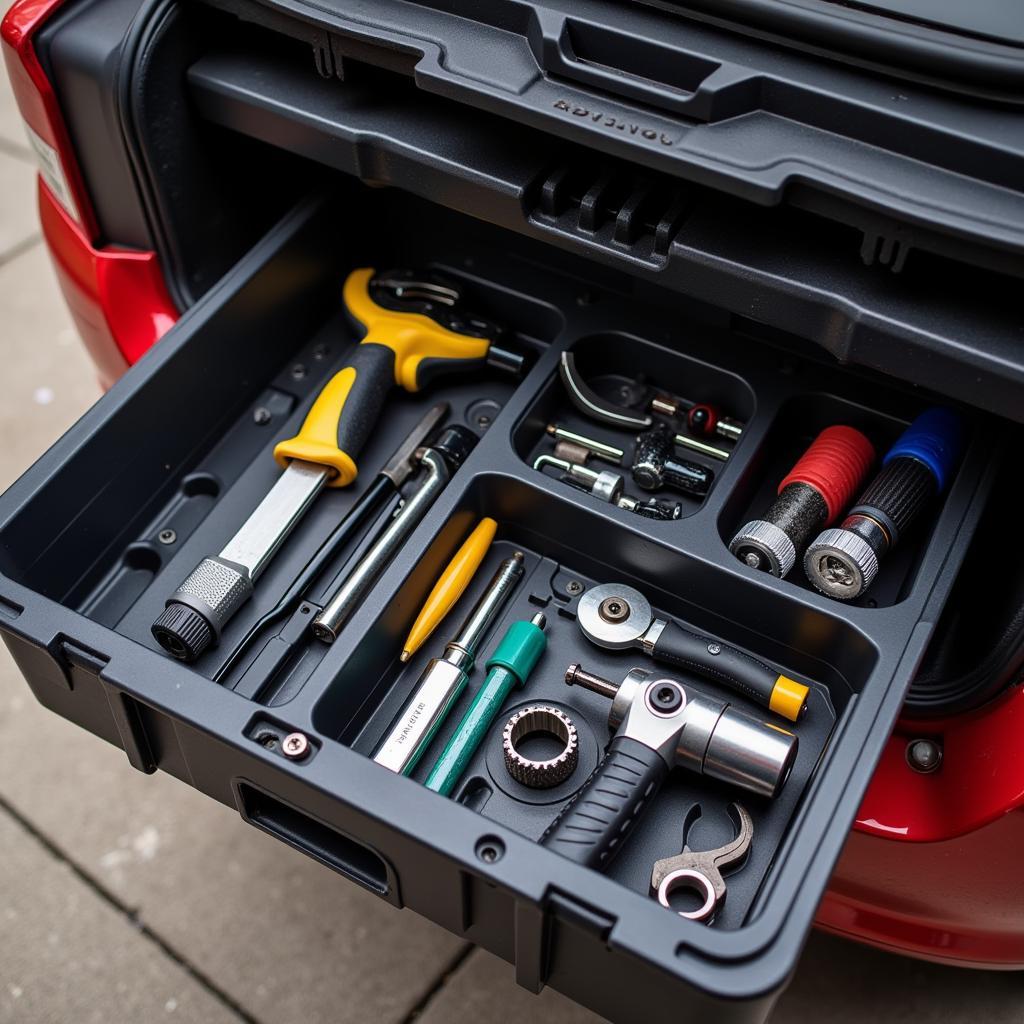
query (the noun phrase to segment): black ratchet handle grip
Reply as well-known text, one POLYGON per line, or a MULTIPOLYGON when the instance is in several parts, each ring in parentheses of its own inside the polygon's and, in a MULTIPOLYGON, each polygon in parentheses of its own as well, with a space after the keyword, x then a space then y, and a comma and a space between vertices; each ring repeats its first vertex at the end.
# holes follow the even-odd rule
POLYGON ((657 792, 669 771, 668 765, 656 751, 631 738, 617 736, 612 739, 606 755, 576 795, 562 810, 540 839, 542 844, 581 865, 603 870, 625 842, 642 813, 657 792))
POLYGON ((735 649, 684 629, 674 622, 667 622, 651 653, 656 660, 699 674, 730 688, 764 707, 770 706, 779 674, 767 665, 752 657, 735 649))

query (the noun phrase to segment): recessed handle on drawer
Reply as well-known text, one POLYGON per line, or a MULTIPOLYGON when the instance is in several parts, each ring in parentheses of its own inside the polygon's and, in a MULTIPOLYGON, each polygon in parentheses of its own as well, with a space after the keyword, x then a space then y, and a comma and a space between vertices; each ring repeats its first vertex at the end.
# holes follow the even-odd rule
POLYGON ((283 841, 396 906, 401 906, 398 880, 392 867, 378 852, 334 827, 281 800, 251 783, 238 780, 234 785, 237 806, 243 819, 283 841))

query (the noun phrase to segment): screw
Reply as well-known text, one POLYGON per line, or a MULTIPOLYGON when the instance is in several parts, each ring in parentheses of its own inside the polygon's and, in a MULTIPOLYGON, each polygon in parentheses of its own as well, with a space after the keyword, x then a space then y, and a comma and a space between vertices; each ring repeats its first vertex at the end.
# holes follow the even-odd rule
POLYGON ((648 691, 648 703, 650 708, 657 713, 666 714, 673 714, 683 706, 684 701, 682 693, 678 687, 667 682, 657 684, 648 691))
POLYGON ((177 537, 176 533, 173 529, 165 528, 158 535, 158 540, 165 545, 171 545, 176 541, 177 537))
POLYGON ((323 360, 327 355, 329 351, 329 347, 325 344, 318 344, 313 350, 313 357, 318 360, 323 360))
POLYGON ((570 595, 575 596, 581 594, 585 589, 583 584, 581 581, 573 579, 567 582, 565 586, 565 591, 570 595))
POLYGON ((310 746, 308 738, 303 734, 299 732, 294 732, 287 735, 282 742, 282 751, 285 756, 291 759, 299 759, 303 757, 308 753, 310 746))
POLYGON ((908 764, 913 770, 923 774, 930 773, 938 769, 942 761, 942 749, 939 743, 931 739, 916 739, 909 743, 906 750, 906 759, 908 764))
POLYGON ((485 836, 477 842, 475 851, 478 858, 486 863, 494 863, 501 859, 505 852, 505 846, 501 839, 495 836, 485 836))
POLYGON ((253 415, 253 420, 256 425, 264 425, 270 422, 272 418, 270 410, 262 406, 254 408, 253 415))
POLYGON ((490 416, 486 414, 481 414, 477 416, 476 421, 477 426, 481 429, 485 429, 490 425, 492 421, 490 416))
POLYGON ((707 648, 709 654, 714 656, 720 654, 722 649, 720 645, 716 643, 710 643, 707 648))
POLYGON ((296 380, 303 380, 307 375, 308 371, 305 365, 301 363, 296 363, 291 369, 290 373, 292 378, 296 380))
POLYGON ((609 597, 600 603, 598 611, 601 618, 610 623, 616 623, 624 621, 628 618, 631 613, 630 605, 620 597, 609 597))

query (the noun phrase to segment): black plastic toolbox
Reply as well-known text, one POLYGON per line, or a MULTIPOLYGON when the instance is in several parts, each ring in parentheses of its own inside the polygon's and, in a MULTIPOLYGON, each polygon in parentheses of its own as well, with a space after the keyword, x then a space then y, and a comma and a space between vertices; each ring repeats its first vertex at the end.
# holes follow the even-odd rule
POLYGON ((2 497, 2 632, 40 702, 125 749, 135 768, 170 772, 396 905, 407 906, 514 962, 522 985, 551 985, 616 1020, 670 1020, 686 1010, 714 1010, 719 1019, 760 1019, 792 969, 862 793, 956 573, 998 462, 984 415, 971 412, 972 442, 938 516, 885 570, 869 603, 843 607, 798 584, 750 572, 729 554, 725 539, 762 489, 823 424, 840 419, 860 426, 884 446, 922 404, 922 395, 767 348, 718 323, 651 301, 643 315, 617 278, 581 303, 579 279, 545 262, 544 250, 418 200, 353 184, 345 194, 305 200, 187 314, 165 339, 2 497), (527 575, 503 621, 543 607, 551 620, 549 649, 520 699, 542 697, 572 709, 591 761, 608 738, 600 699, 561 684, 567 662, 577 660, 617 677, 643 656, 596 651, 578 635, 568 582, 633 581, 667 614, 772 662, 812 687, 811 709, 799 725, 800 761, 778 801, 745 800, 755 819, 755 847, 749 865, 730 878, 726 909, 713 928, 681 920, 646 895, 652 859, 678 851, 685 808, 698 800, 706 810, 700 842, 712 844, 728 830, 727 788, 677 772, 607 877, 578 867, 534 842, 561 804, 522 800, 479 751, 454 802, 427 792, 418 781, 393 775, 364 756, 394 716, 437 639, 403 668, 397 646, 431 584, 472 520, 483 513, 502 524, 491 562, 515 545, 527 554, 527 575), (516 326, 520 345, 537 350, 536 364, 517 388, 499 378, 467 381, 420 396, 396 398, 364 461, 364 473, 379 464, 427 403, 446 396, 456 419, 481 430, 480 402, 490 422, 480 443, 333 646, 315 644, 254 700, 233 692, 245 666, 220 686, 209 679, 245 626, 272 600, 353 498, 346 491, 326 494, 282 550, 219 647, 188 668, 159 651, 148 630, 168 594, 203 554, 218 549, 278 473, 269 452, 275 440, 292 432, 321 383, 340 363, 352 338, 338 312, 339 281, 368 252, 360 219, 376 227, 373 259, 431 264, 469 281, 479 296, 516 326), (678 522, 654 523, 604 505, 532 469, 525 460, 561 399, 554 377, 558 354, 570 345, 581 353, 602 346, 602 360, 696 382, 749 417, 748 428, 706 500, 678 522), (296 729, 312 739, 313 756, 293 764, 267 739, 296 729), (270 424, 256 422, 257 407, 273 411, 270 424))
MULTIPOLYGON (((170 288, 188 312, 158 346, 0 499, 0 631, 40 702, 123 748, 136 769, 168 771, 395 905, 409 907, 514 963, 521 985, 552 986, 616 1021, 669 1020, 705 1011, 718 1020, 762 1020, 789 977, 873 769, 948 598, 1001 465, 1007 419, 1024 420, 1019 278, 1024 277, 1023 149, 1014 75, 997 75, 1010 40, 961 54, 956 81, 927 87, 821 59, 797 45, 775 49, 708 16, 686 20, 651 6, 608 3, 335 3, 143 2, 126 39, 119 115, 170 288), (729 788, 677 770, 605 876, 576 865, 534 842, 580 785, 608 739, 606 704, 561 680, 570 661, 617 680, 644 655, 593 648, 575 625, 579 590, 613 580, 637 586, 663 614, 758 657, 812 688, 796 768, 778 800, 742 799, 754 818, 755 844, 712 927, 680 919, 648 896, 652 861, 679 851, 689 809, 702 806, 692 840, 709 848, 730 837, 729 788), (390 400, 351 489, 324 492, 277 555, 218 646, 189 667, 164 655, 149 632, 167 597, 200 559, 219 550, 277 477, 273 443, 291 434, 356 339, 341 310, 341 282, 354 266, 437 268, 462 282, 533 360, 521 382, 483 374, 390 400), (917 413, 935 402, 961 402, 970 443, 943 501, 888 559, 868 596, 844 605, 814 592, 797 568, 783 581, 744 567, 726 546, 737 527, 766 506, 779 479, 822 427, 840 422, 861 428, 882 452, 917 413), (522 550, 527 574, 479 655, 482 665, 508 622, 544 611, 549 650, 507 711, 538 698, 566 709, 580 728, 582 768, 563 786, 538 794, 507 779, 494 729, 450 801, 423 788, 430 756, 405 780, 369 760, 424 668, 504 556, 522 550), (219 683, 212 679, 248 626, 274 602, 426 407, 441 398, 482 439, 332 646, 311 640, 265 675, 257 647, 219 683), (566 401, 556 370, 563 351, 610 385, 639 374, 679 393, 703 395, 747 424, 705 498, 684 498, 679 520, 657 523, 615 508, 531 468, 552 419, 617 444, 623 437, 586 421, 566 401), (410 663, 398 662, 399 645, 430 587, 472 523, 484 514, 499 520, 498 540, 459 607, 410 663), (304 761, 285 758, 280 739, 298 729, 312 744, 304 761), (252 246, 257 226, 287 205, 291 210, 252 246), (241 200, 273 187, 258 210, 241 200)), ((104 48, 75 49, 56 27, 52 47, 87 64, 104 48)), ((336 559, 325 579, 342 572, 358 541, 336 559)), ((433 743, 439 751, 459 716, 454 712, 433 743)), ((732 696, 695 677, 697 689, 732 696)))

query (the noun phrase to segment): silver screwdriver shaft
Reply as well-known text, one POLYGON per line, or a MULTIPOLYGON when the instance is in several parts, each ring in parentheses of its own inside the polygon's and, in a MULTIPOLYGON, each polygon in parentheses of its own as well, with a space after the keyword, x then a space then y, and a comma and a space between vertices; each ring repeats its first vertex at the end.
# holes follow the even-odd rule
POLYGON ((442 656, 431 660, 391 730, 374 755, 374 761, 397 773, 410 774, 452 706, 464 689, 474 665, 477 652, 481 643, 514 591, 524 571, 524 555, 516 551, 513 556, 503 561, 477 604, 463 623, 456 637, 447 644, 442 656))

